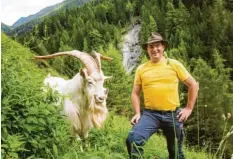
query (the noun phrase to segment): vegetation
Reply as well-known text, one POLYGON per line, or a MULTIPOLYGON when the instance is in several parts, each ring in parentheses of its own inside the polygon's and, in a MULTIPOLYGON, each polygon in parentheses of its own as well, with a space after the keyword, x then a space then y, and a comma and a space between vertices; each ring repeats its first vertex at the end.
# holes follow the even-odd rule
MULTIPOLYGON (((70 131, 65 119, 60 114, 61 107, 53 106, 57 99, 55 94, 50 92, 46 93, 41 90, 42 82, 46 72, 35 66, 36 62, 33 60, 33 56, 28 49, 24 48, 15 42, 11 40, 3 34, 2 37, 2 49, 3 53, 2 70, 2 149, 2 158, 71 158, 107 158, 111 158, 122 159, 127 157, 127 153, 125 145, 125 140, 131 127, 128 118, 124 115, 131 114, 129 110, 129 92, 125 92, 118 98, 119 91, 128 91, 129 83, 125 80, 121 80, 125 78, 132 79, 126 75, 120 63, 119 52, 115 49, 110 47, 106 55, 114 57, 114 63, 110 64, 111 68, 106 67, 108 62, 103 63, 106 72, 110 69, 114 70, 112 79, 108 82, 106 87, 110 88, 110 95, 107 101, 110 113, 104 127, 100 130, 94 129, 90 132, 89 143, 88 147, 81 141, 76 140, 74 137, 70 136, 70 131), (125 100, 119 100, 121 96, 125 100), (120 76, 124 78, 115 78, 120 76)), ((165 142, 163 136, 154 136, 150 141, 145 148, 146 154, 149 157, 156 155, 157 156, 165 159, 167 154, 165 147, 165 142), (163 141, 163 147, 161 144, 163 141)), ((196 153, 195 150, 186 147, 186 154, 194 157, 198 154, 201 158, 205 159, 207 154, 203 152, 196 153)))
MULTIPOLYGON (((132 87, 134 74, 127 75, 122 66, 119 43, 128 26, 140 21, 141 25, 140 40, 145 41, 151 31, 156 31, 162 34, 169 41, 168 56, 179 60, 185 65, 199 83, 200 87, 197 103, 190 118, 186 123, 186 155, 190 158, 214 158, 213 154, 218 158, 229 158, 233 153, 233 138, 232 132, 233 118, 227 114, 233 114, 233 53, 233 46, 232 25, 233 21, 232 4, 231 0, 201 1, 187 1, 183 3, 179 0, 159 0, 155 1, 145 0, 130 0, 126 1, 120 0, 96 0, 79 7, 62 11, 58 15, 48 18, 21 37, 12 37, 39 55, 44 55, 60 51, 64 51, 77 49, 89 52, 96 50, 115 59, 111 62, 103 62, 104 75, 113 76, 104 86, 110 89, 107 105, 111 113, 104 129, 98 130, 93 129, 89 141, 90 145, 87 149, 82 142, 77 142, 68 135, 69 131, 63 117, 59 115, 59 107, 55 107, 51 104, 56 100, 56 95, 42 93, 40 88, 47 71, 51 72, 51 67, 56 70, 52 72, 70 78, 79 71, 80 65, 77 60, 69 57, 58 58, 44 62, 36 62, 43 70, 34 65, 32 53, 3 35, 2 38, 2 152, 4 156, 19 157, 23 158, 27 157, 72 158, 113 158, 126 158, 127 154, 124 144, 124 140, 130 127, 128 122, 133 113, 131 109, 130 94, 132 87), (49 112, 51 121, 46 119, 49 112), (27 128, 30 123, 36 126, 27 128), (205 150, 206 153, 196 153, 205 150)), ((145 147, 146 157, 158 156, 163 159, 167 156, 163 138, 154 136, 145 147)), ((181 84, 180 91, 181 107, 185 106, 187 99, 187 89, 181 84)), ((146 60, 143 56, 141 62, 146 60)))
POLYGON ((61 143, 61 138, 65 135, 56 130, 60 129, 60 125, 63 125, 66 130, 64 118, 60 114, 61 107, 55 107, 53 103, 57 101, 57 97, 51 92, 46 93, 42 91, 42 83, 45 73, 43 70, 38 69, 33 61, 33 56, 28 49, 24 48, 17 43, 11 40, 2 33, 2 65, 1 69, 2 81, 1 99, 2 103, 1 112, 1 146, 2 158, 31 158, 40 156, 45 158, 50 157, 61 143))
POLYGON ((8 33, 13 29, 9 26, 1 22, 1 31, 2 31, 7 34, 8 33))

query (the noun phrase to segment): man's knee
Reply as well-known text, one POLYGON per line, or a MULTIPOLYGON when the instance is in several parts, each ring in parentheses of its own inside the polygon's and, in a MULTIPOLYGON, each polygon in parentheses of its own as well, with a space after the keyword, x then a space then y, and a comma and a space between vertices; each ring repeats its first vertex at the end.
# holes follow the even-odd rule
POLYGON ((134 143, 138 146, 143 146, 145 143, 145 139, 142 139, 144 138, 134 132, 130 132, 128 135, 128 136, 126 140, 126 144, 130 144, 130 145, 134 143))

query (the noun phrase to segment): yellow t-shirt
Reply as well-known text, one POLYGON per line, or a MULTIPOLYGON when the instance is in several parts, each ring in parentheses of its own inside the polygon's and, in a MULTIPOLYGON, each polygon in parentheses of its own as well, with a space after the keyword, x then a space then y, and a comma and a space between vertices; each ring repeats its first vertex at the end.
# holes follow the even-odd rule
POLYGON ((153 63, 150 61, 143 64, 138 67, 136 71, 134 84, 137 85, 141 85, 144 96, 145 108, 155 110, 160 110, 164 111, 173 110, 180 104, 178 92, 178 86, 179 80, 183 81, 187 79, 190 75, 189 73, 183 65, 178 61, 173 59, 169 59, 169 64, 167 63, 167 59, 164 60, 158 63, 153 63))

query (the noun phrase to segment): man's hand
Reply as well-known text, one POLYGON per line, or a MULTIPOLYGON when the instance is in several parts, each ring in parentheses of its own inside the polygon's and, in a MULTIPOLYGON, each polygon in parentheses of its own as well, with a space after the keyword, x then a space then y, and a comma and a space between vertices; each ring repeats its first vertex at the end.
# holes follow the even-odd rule
POLYGON ((179 120, 179 122, 185 122, 190 115, 191 115, 192 111, 192 109, 187 107, 185 107, 185 108, 181 110, 178 116, 179 120))
POLYGON ((131 124, 133 125, 137 124, 141 116, 140 114, 137 114, 133 116, 131 120, 131 124))

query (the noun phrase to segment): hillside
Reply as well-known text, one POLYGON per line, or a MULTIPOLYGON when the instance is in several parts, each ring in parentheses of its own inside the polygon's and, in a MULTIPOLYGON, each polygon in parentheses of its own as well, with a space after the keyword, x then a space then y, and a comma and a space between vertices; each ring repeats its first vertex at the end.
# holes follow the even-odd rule
POLYGON ((12 28, 12 27, 5 24, 1 22, 1 31, 7 34, 11 32, 12 28))
MULTIPOLYGON (((90 132, 89 143, 87 150, 82 142, 77 142, 74 138, 69 136, 70 131, 64 117, 59 114, 61 108, 53 105, 53 102, 56 101, 56 95, 51 93, 45 94, 41 91, 42 82, 48 71, 48 66, 42 69, 37 66, 38 62, 34 60, 33 54, 26 48, 2 34, 2 110, 2 157, 11 158, 24 158, 28 157, 35 158, 88 158, 95 157, 110 159, 123 159, 127 158, 127 154, 125 144, 125 139, 131 127, 129 123, 129 119, 122 115, 120 116, 113 110, 118 107, 122 107, 127 101, 116 101, 116 95, 129 87, 126 79, 131 80, 123 71, 119 51, 110 46, 104 54, 113 57, 115 61, 109 65, 105 62, 103 64, 104 71, 106 75, 112 75, 116 76, 121 74, 122 78, 115 77, 110 81, 106 83, 111 92, 107 103, 110 113, 103 129, 94 129, 90 132)), ((167 159, 166 143, 163 137, 159 135, 152 138, 145 148, 146 159, 157 155, 161 159, 167 159)), ((185 146, 185 154, 191 158, 207 159, 208 155, 202 152, 197 152, 185 146)), ((54 74, 54 71, 49 71, 54 74)))
POLYGON ((72 8, 80 6, 90 1, 91 0, 66 0, 60 3, 45 8, 41 10, 37 13, 30 15, 26 17, 22 17, 15 22, 11 27, 12 28, 11 32, 5 32, 6 34, 11 35, 15 34, 18 36, 19 36, 30 30, 36 25, 42 22, 46 16, 48 19, 48 17, 53 16, 57 14, 63 10, 72 8))
POLYGON ((60 3, 58 4, 56 4, 45 8, 39 11, 39 12, 32 15, 30 15, 27 17, 22 17, 15 22, 12 26, 12 28, 15 28, 21 25, 29 22, 33 20, 42 18, 42 17, 47 15, 54 11, 55 10, 59 7, 63 5, 60 3))
MULTIPOLYGON (((169 41, 169 47, 166 51, 167 57, 179 60, 199 83, 198 99, 190 117, 185 124, 186 143, 191 147, 197 148, 198 151, 204 147, 208 155, 214 154, 221 147, 221 152, 218 157, 226 159, 230 158, 233 152, 233 136, 227 136, 232 132, 233 124, 233 119, 230 114, 233 114, 233 58, 232 54, 233 50, 233 38, 232 34, 233 30, 233 14, 231 8, 226 4, 231 4, 229 0, 223 1, 220 0, 212 1, 203 0, 198 2, 194 1, 185 2, 185 6, 181 1, 159 0, 154 1, 146 0, 131 0, 127 1, 121 0, 95 0, 80 7, 64 10, 55 16, 47 18, 31 30, 20 37, 13 37, 26 47, 30 48, 36 55, 45 55, 57 52, 72 50, 81 50, 87 52, 96 51, 115 58, 111 63, 103 62, 103 69, 105 74, 114 77, 106 83, 106 87, 110 89, 108 100, 108 107, 111 112, 114 112, 113 116, 118 115, 126 117, 128 121, 133 115, 131 107, 130 94, 131 94, 135 69, 130 74, 126 74, 122 64, 122 54, 121 50, 124 37, 135 24, 140 25, 140 31, 137 44, 132 44, 133 47, 139 46, 142 42, 146 41, 150 32, 159 32, 165 39, 169 41)), ((61 75, 71 79, 79 70, 81 65, 74 58, 57 58, 46 62, 38 65, 46 70, 49 65, 61 75)), ((180 107, 186 107, 188 99, 188 91, 186 86, 181 83, 179 89, 181 102, 180 107)), ((146 52, 142 52, 138 60, 134 61, 133 57, 128 60, 137 66, 147 61, 146 52)), ((117 152, 114 148, 108 151, 104 149, 109 154, 117 152)), ((104 135, 111 130, 103 131, 104 135)), ((117 144, 123 147, 122 143, 116 142, 117 144)), ((141 111, 144 105, 142 101, 141 111)), ((129 49, 129 53, 134 49, 129 49)), ((86 150, 83 155, 87 155, 86 150)), ((105 145, 105 136, 103 139, 105 145)), ((99 152, 100 149, 95 148, 99 152)))
MULTIPOLYGON (((45 55, 60 51, 73 50, 83 50, 88 52, 94 50, 99 51, 103 50, 104 52, 108 49, 110 44, 120 52, 123 37, 127 32, 129 28, 136 24, 140 25, 139 43, 146 41, 150 32, 159 32, 165 39, 169 41, 169 47, 166 51, 168 56, 176 59, 183 63, 193 76, 199 83, 200 88, 197 102, 190 118, 185 124, 187 141, 190 145, 199 147, 206 146, 210 151, 215 152, 219 146, 220 142, 233 125, 233 117, 228 120, 223 120, 222 116, 233 113, 233 70, 233 58, 232 54, 233 50, 233 38, 232 34, 233 30, 233 14, 223 1, 218 0, 214 1, 201 1, 198 3, 191 1, 185 5, 179 1, 159 0, 153 1, 147 0, 143 1, 139 0, 129 1, 117 0, 96 0, 86 4, 81 7, 66 10, 51 18, 47 18, 31 31, 23 35, 17 40, 30 48, 39 55, 45 55)), ((129 99, 132 81, 122 81, 124 89, 119 85, 111 86, 113 90, 120 91, 114 95, 116 99, 111 101, 111 106, 115 108, 118 114, 130 116, 132 112, 128 109, 130 104, 129 99), (115 104, 123 106, 116 107, 115 104)), ((77 64, 73 65, 74 61, 68 59, 63 62, 65 67, 61 67, 59 62, 50 62, 53 67, 60 73, 72 77, 77 71, 77 64)), ((180 84, 180 90, 181 107, 185 107, 187 103, 187 88, 180 84)), ((227 144, 225 152, 227 157, 233 153, 233 145, 227 144)), ((144 51, 139 60, 133 62, 138 65, 147 60, 143 55, 144 51)), ((233 143, 233 139, 231 136, 229 143, 233 143)), ((124 77, 122 73, 118 77, 124 77)), ((135 69, 132 73, 134 76, 135 69)))
POLYGON ((5 35, 1 34, 2 65, 1 70, 2 83, 1 106, 1 156, 4 158, 23 158, 31 156, 32 157, 40 153, 40 156, 49 156, 45 149, 52 149, 53 145, 59 144, 58 139, 58 136, 52 133, 57 129, 58 123, 64 123, 63 119, 59 114, 60 107, 55 107, 51 104, 56 101, 56 96, 50 98, 50 94, 43 93, 41 88, 46 72, 40 69, 35 65, 34 56, 29 50, 28 48, 25 48, 5 35))

